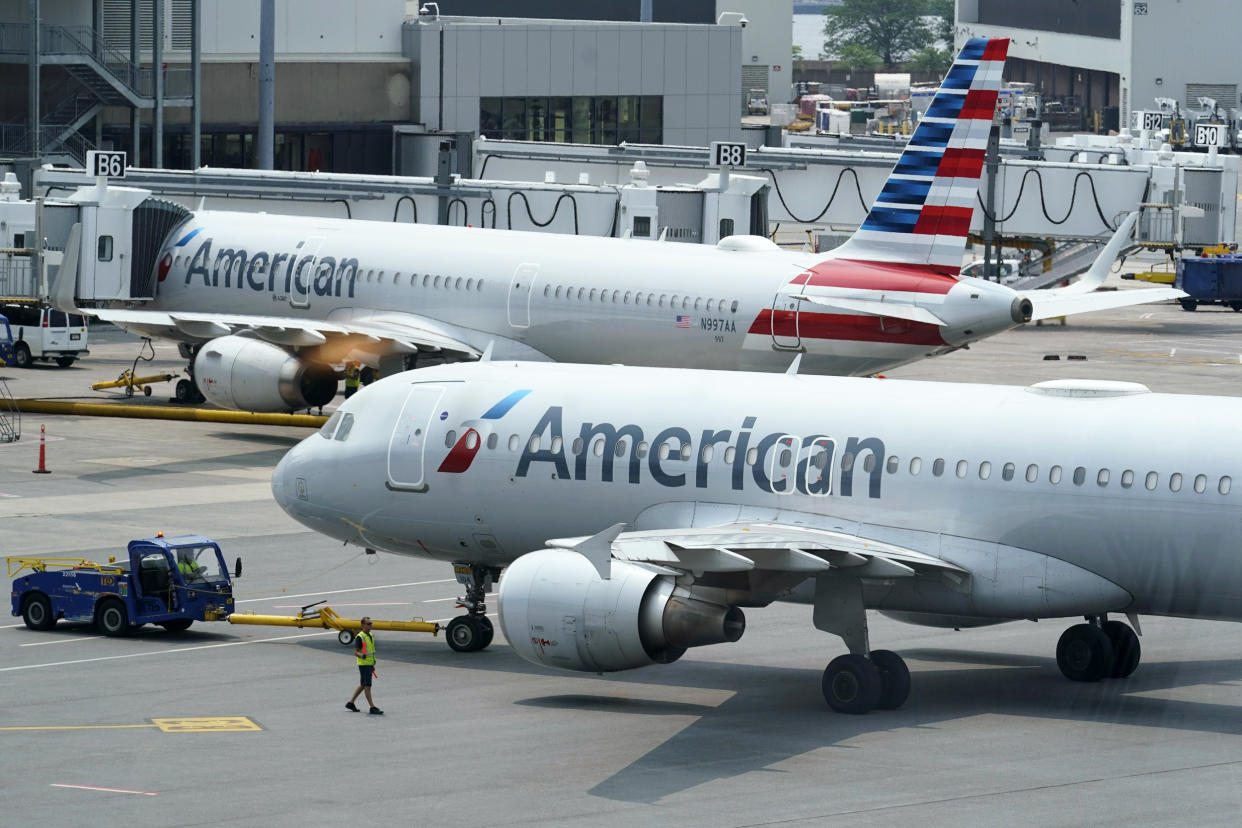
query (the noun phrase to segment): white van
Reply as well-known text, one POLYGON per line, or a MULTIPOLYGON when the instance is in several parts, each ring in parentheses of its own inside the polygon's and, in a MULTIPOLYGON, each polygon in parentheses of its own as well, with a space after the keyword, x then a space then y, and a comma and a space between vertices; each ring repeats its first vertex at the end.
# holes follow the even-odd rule
POLYGON ((8 318, 13 339, 14 360, 18 368, 30 368, 36 360, 54 361, 61 367, 67 367, 80 357, 89 353, 87 327, 83 317, 36 304, 11 302, 0 305, 0 313, 8 318))
MULTIPOLYGON (((1022 267, 1022 261, 1018 259, 1003 259, 995 263, 1000 284, 1009 285, 1023 278, 1022 267)), ((963 267, 960 273, 961 277, 972 277, 983 278, 984 274, 985 264, 984 260, 976 260, 963 267)))

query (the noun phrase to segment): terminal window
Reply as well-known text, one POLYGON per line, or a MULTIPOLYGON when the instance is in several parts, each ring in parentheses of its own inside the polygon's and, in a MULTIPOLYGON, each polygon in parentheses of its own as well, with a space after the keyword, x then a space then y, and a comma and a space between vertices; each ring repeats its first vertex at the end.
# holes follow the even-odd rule
POLYGON ((480 134, 486 138, 514 140, 613 145, 623 142, 655 144, 663 143, 663 100, 661 96, 578 96, 574 97, 493 97, 480 99, 480 134))

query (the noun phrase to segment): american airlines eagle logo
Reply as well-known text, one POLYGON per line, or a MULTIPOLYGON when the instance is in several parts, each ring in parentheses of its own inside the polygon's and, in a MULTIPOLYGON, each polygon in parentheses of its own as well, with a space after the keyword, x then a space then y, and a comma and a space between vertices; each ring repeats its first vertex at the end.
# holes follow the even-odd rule
MULTIPOLYGON (((516 404, 530 393, 531 389, 522 389, 510 393, 490 408, 477 421, 469 421, 463 424, 463 432, 453 445, 438 468, 437 472, 458 474, 463 473, 469 469, 488 434, 492 433, 491 428, 492 422, 505 416, 516 404)), ((446 419, 446 412, 441 412, 440 419, 446 419)))

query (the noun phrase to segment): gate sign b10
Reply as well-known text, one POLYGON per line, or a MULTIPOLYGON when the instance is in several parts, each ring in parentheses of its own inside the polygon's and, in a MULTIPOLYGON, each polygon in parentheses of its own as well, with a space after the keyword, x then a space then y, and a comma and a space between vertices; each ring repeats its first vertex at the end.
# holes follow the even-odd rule
POLYGON ((725 142, 717 141, 711 143, 711 166, 720 167, 745 167, 747 144, 740 142, 725 142))
POLYGON ((87 155, 87 173, 94 176, 112 178, 124 178, 126 173, 127 152, 122 151, 89 151, 87 155))
POLYGON ((1196 123, 1194 131, 1194 145, 1199 146, 1213 146, 1222 147, 1227 145, 1227 124, 1214 124, 1196 123))

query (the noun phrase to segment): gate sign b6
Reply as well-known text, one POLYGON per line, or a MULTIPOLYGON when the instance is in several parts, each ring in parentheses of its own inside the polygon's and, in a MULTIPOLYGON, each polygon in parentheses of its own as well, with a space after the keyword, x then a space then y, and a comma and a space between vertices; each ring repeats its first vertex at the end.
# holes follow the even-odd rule
POLYGON ((89 151, 87 155, 87 173, 94 176, 112 178, 124 178, 126 173, 127 159, 127 153, 123 151, 89 151))
POLYGON ((1212 146, 1222 147, 1227 145, 1227 126, 1223 124, 1216 124, 1196 123, 1194 133, 1194 145, 1207 147, 1212 146))
POLYGON ((716 141, 711 143, 711 166, 720 167, 745 167, 747 144, 740 142, 726 142, 716 141))

